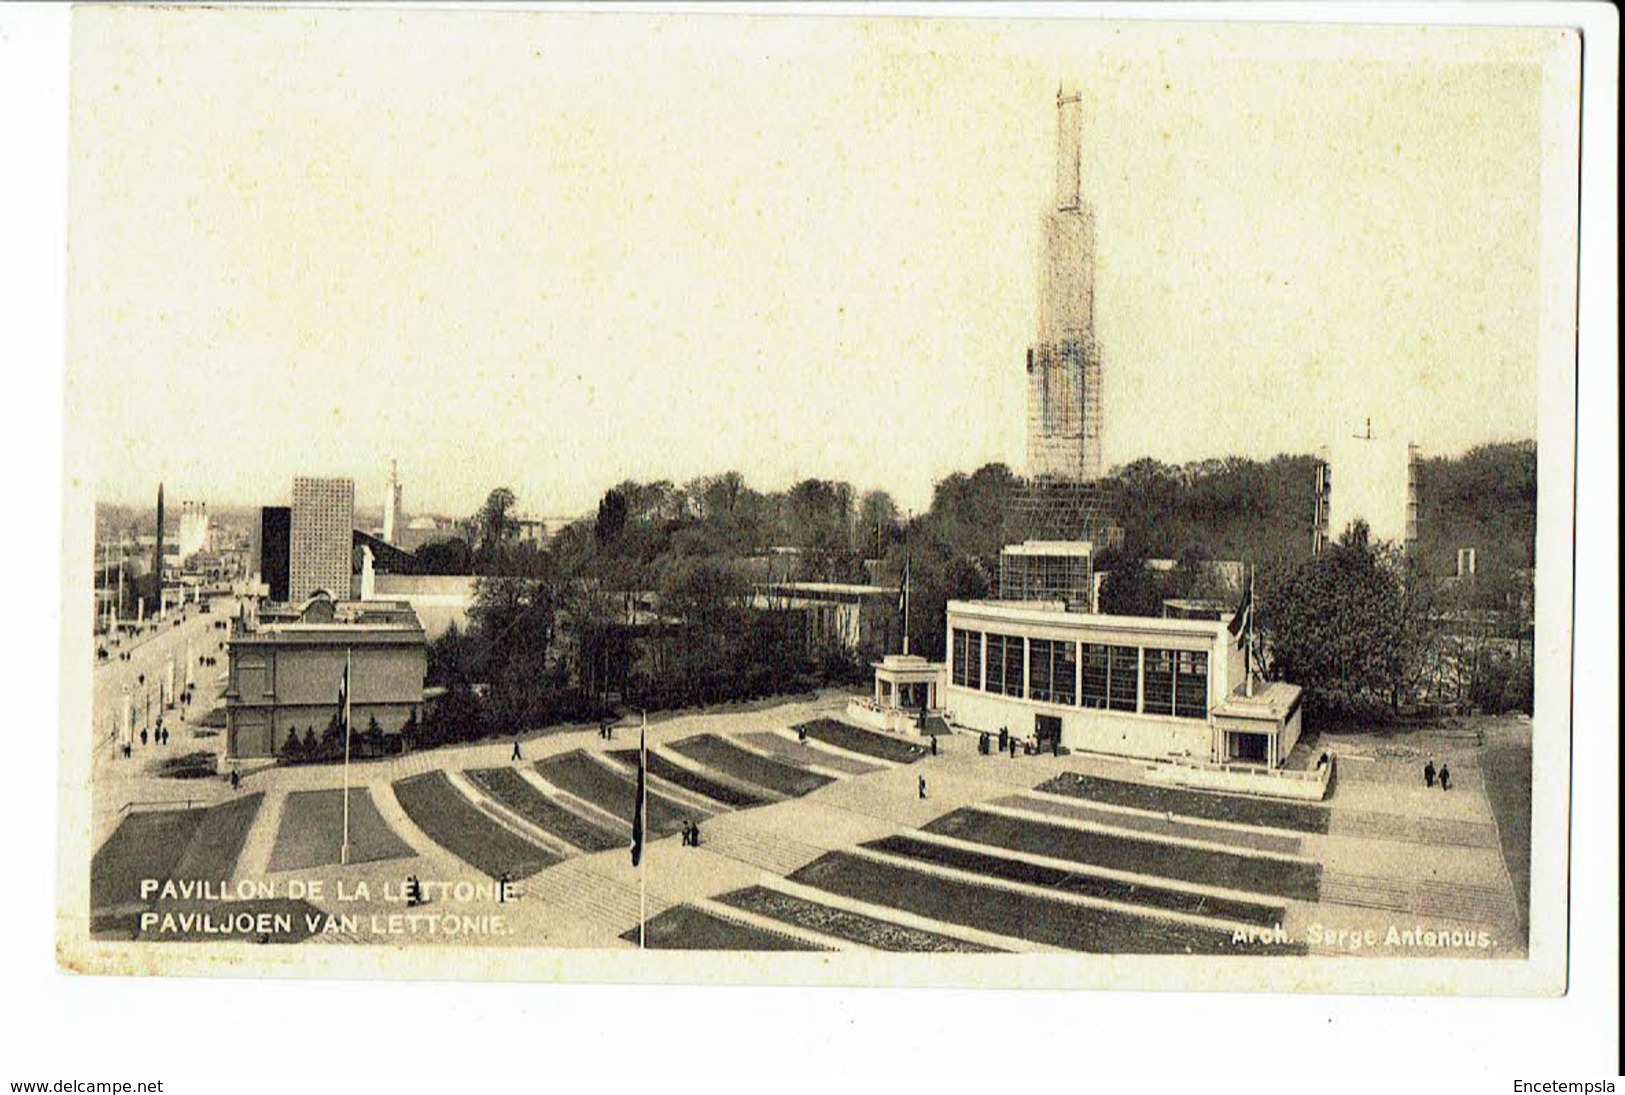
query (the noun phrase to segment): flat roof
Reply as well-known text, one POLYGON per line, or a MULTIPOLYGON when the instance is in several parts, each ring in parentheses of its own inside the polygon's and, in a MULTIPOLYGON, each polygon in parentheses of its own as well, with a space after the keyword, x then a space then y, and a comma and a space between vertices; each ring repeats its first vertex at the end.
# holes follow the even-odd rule
POLYGON ((860 595, 886 594, 895 596, 901 592, 900 587, 890 587, 851 583, 811 582, 792 582, 768 582, 758 583, 758 588, 782 590, 793 592, 828 593, 851 595, 860 595))
POLYGON ((1001 554, 1029 556, 1088 556, 1093 554, 1092 541, 1043 541, 1029 540, 1018 544, 1005 545, 1001 550, 1001 554))
POLYGON ((1111 615, 1066 611, 1064 602, 1039 602, 984 600, 950 600, 947 605, 947 613, 1036 625, 1108 631, 1130 631, 1197 634, 1214 638, 1227 629, 1228 623, 1217 620, 1111 615))
POLYGON ((1302 690, 1300 686, 1280 681, 1256 683, 1252 696, 1247 696, 1244 683, 1214 706, 1213 713, 1220 716, 1260 719, 1280 720, 1288 716, 1300 698, 1302 690))

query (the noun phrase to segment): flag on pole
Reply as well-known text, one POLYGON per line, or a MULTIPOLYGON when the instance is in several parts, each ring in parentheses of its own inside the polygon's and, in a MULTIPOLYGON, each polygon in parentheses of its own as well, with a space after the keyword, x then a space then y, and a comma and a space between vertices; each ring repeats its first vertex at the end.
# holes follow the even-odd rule
POLYGON ((911 578, 911 559, 907 559, 905 563, 898 604, 898 611, 904 611, 906 606, 911 578))
POLYGON ((1250 581, 1228 627, 1230 634, 1237 639, 1237 649, 1245 649, 1252 626, 1253 596, 1250 581))
POLYGON ((645 832, 644 827, 647 797, 646 778, 646 730, 640 731, 635 799, 633 808, 631 858, 633 867, 639 867, 642 861, 645 832))
POLYGON ((349 719, 350 663, 349 654, 347 650, 347 661, 342 675, 338 697, 338 706, 339 716, 347 735, 349 719))

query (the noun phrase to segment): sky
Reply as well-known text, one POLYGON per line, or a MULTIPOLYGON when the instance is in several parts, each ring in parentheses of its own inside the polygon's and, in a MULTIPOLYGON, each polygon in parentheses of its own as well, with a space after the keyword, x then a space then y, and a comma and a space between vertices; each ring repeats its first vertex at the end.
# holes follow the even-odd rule
POLYGON ((1440 454, 1537 434, 1536 370, 1552 358, 1549 268, 1566 235, 1552 230, 1554 128, 1574 105, 1552 91, 1553 59, 1573 50, 1556 32, 774 17, 82 8, 74 12, 69 182, 68 427, 99 499, 144 503, 163 479, 171 496, 229 504, 286 502, 295 473, 353 476, 361 509, 381 505, 390 459, 398 461, 408 512, 470 513, 493 486, 511 486, 528 514, 583 514, 618 480, 679 480, 735 468, 764 490, 812 476, 889 489, 906 508, 924 509, 934 480, 995 460, 1024 465, 1025 351, 1036 321, 1040 219, 1054 191, 1057 85, 1083 93, 1083 190, 1097 217, 1097 327, 1104 365, 1105 463, 1312 451, 1364 423, 1440 454))

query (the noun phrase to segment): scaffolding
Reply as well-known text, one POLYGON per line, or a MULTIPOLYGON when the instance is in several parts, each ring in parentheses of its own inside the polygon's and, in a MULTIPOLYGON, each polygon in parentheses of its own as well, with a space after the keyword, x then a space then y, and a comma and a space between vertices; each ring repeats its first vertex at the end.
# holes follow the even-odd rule
POLYGON ((1090 541, 1098 548, 1121 546, 1123 533, 1116 521, 1116 496, 1111 487, 1103 481, 1073 481, 1041 476, 1021 481, 1015 492, 1009 512, 1010 525, 1008 538, 1012 540, 1090 541))

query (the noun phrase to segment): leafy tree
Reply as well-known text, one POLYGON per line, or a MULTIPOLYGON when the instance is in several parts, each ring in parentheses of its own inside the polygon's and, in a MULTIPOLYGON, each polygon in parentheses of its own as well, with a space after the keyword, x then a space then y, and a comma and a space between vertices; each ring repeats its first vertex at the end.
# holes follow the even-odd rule
POLYGON ((600 545, 611 543, 620 536, 627 522, 628 512, 628 502, 626 496, 618 490, 612 489, 605 493, 599 503, 595 528, 595 536, 600 545))
POLYGON ((1406 630, 1406 610, 1403 580, 1392 555, 1372 545, 1365 525, 1357 521, 1339 541, 1297 567, 1257 610, 1267 649, 1269 674, 1303 686, 1308 710, 1367 716, 1382 708, 1398 710, 1418 647, 1406 630))
POLYGON ((460 538, 451 537, 423 544, 413 554, 413 569, 419 574, 458 575, 475 573, 473 553, 467 541, 460 538))

